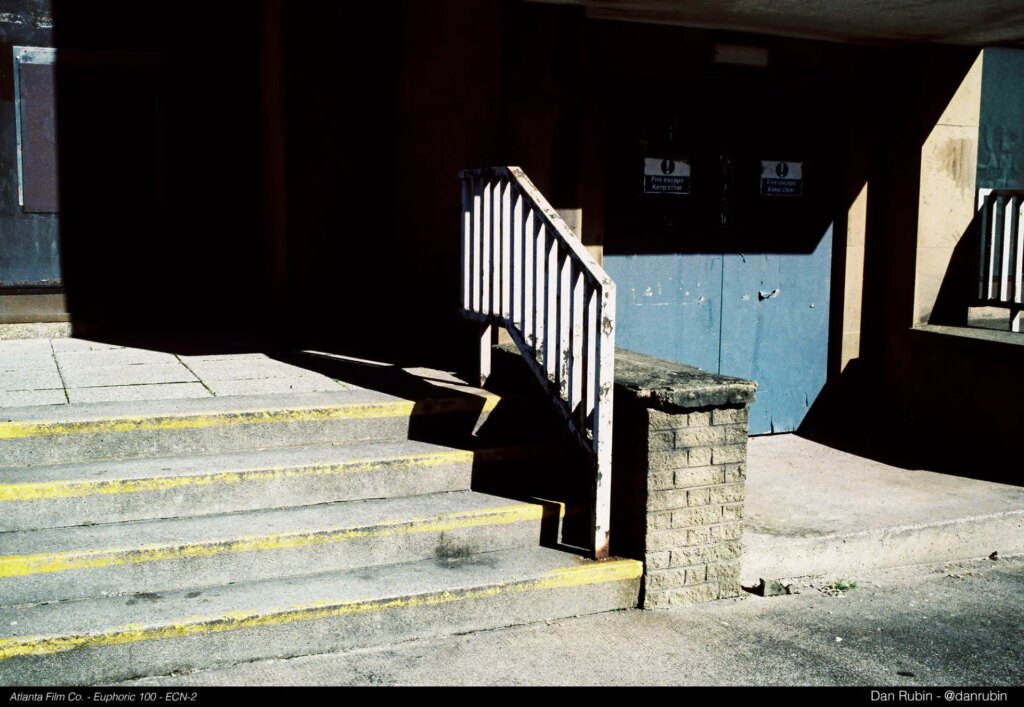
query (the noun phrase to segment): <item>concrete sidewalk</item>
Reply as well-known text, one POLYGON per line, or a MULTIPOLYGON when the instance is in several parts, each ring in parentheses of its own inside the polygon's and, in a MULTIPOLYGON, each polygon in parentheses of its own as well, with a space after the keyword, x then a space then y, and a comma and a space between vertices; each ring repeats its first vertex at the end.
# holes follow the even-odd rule
POLYGON ((869 569, 985 557, 994 552, 1004 556, 1024 553, 1024 488, 920 470, 902 469, 836 450, 792 434, 749 439, 742 578, 748 586, 760 578, 782 578, 816 575, 849 576, 869 569))

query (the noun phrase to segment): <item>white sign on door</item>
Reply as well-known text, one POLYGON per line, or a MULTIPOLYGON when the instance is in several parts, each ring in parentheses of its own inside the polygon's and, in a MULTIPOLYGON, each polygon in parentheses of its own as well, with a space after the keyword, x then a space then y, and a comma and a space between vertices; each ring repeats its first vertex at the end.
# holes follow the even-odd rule
POLYGON ((688 161, 669 158, 655 158, 649 157, 644 159, 644 193, 657 194, 680 194, 684 195, 690 193, 690 165, 688 161))
POLYGON ((761 195, 774 196, 800 196, 802 192, 802 162, 772 161, 761 161, 761 195))

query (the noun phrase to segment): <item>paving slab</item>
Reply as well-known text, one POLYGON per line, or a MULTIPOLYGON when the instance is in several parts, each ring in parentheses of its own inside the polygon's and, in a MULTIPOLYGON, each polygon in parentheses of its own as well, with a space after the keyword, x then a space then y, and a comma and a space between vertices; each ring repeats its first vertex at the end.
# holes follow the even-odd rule
POLYGON ((43 370, 57 370, 56 362, 52 356, 34 355, 11 357, 12 356, 0 357, 0 374, 5 373, 15 373, 24 371, 43 370))
POLYGON ((50 340, 44 339, 24 339, 20 340, 0 340, 0 356, 16 354, 22 355, 30 353, 37 353, 44 352, 48 353, 52 352, 50 340))
POLYGON ((210 360, 202 361, 188 361, 187 365, 199 378, 209 381, 242 380, 274 378, 298 378, 319 375, 312 371, 271 359, 262 360, 251 358, 241 359, 210 360))
POLYGON ((81 351, 55 352, 56 359, 62 368, 83 368, 106 367, 137 364, 155 364, 160 363, 180 365, 180 361, 174 354, 140 349, 99 349, 81 351))
POLYGON ((266 353, 251 352, 249 353, 225 353, 213 354, 191 355, 179 355, 178 358, 187 365, 197 362, 224 361, 267 361, 272 360, 266 353))
POLYGON ((324 376, 306 376, 290 378, 270 378, 246 380, 207 380, 206 384, 216 396, 252 395, 345 390, 347 386, 324 376))
POLYGON ((85 368, 62 368, 62 374, 66 385, 70 388, 109 386, 191 382, 197 382, 196 376, 178 362, 166 363, 127 365, 117 365, 105 367, 85 368))
POLYGON ((67 403, 64 389, 51 389, 49 390, 11 391, 0 391, 0 408, 26 407, 50 405, 62 405, 67 403))
POLYGON ((75 388, 68 388, 67 392, 70 403, 84 403, 195 398, 202 398, 211 397, 211 392, 199 382, 186 382, 182 383, 152 384, 75 388))
POLYGON ((17 390, 35 390, 58 389, 64 388, 61 376, 55 366, 50 368, 36 367, 0 372, 0 390, 8 391, 17 390))
POLYGON ((111 350, 123 349, 124 347, 119 345, 102 342, 93 341, 81 338, 62 338, 60 339, 51 339, 49 342, 55 352, 58 353, 76 351, 111 350))

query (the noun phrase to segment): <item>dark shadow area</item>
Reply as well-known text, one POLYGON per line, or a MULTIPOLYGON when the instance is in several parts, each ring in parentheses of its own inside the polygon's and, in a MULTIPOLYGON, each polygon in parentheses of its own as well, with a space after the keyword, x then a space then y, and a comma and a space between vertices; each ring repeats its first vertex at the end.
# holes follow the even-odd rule
MULTIPOLYGON (((1011 415, 1002 425, 992 417, 976 414, 986 407, 982 401, 966 403, 960 390, 967 376, 957 375, 942 382, 932 381, 911 388, 920 398, 913 406, 920 412, 913 416, 902 414, 889 402, 877 394, 873 382, 863 380, 869 372, 859 359, 853 359, 841 376, 830 379, 797 432, 800 436, 841 451, 902 469, 932 471, 960 477, 1021 486, 1019 446, 1016 435, 1007 429, 1019 424, 1019 415, 1008 408, 1002 412, 1011 415)), ((988 360, 985 365, 1003 368, 989 357, 979 356, 988 360)), ((1016 364, 1024 363, 1024 346, 1016 364)), ((927 371, 919 371, 918 376, 927 376, 927 371)), ((954 368, 962 369, 962 362, 954 368)))
POLYGON ((969 225, 965 233, 957 242, 941 284, 928 323, 951 326, 967 326, 969 322, 969 308, 977 302, 978 298, 980 230, 980 216, 976 214, 969 225))
MULTIPOLYGON (((836 215, 838 185, 845 159, 845 119, 849 112, 851 72, 825 47, 735 33, 594 23, 593 34, 603 54, 598 62, 603 82, 599 90, 608 106, 608 153, 604 251, 605 255, 811 253, 836 215), (645 158, 687 161, 692 178, 683 194, 649 193, 642 178, 645 158), (803 176, 793 195, 772 195, 762 181, 762 161, 802 162, 803 176), (763 47, 771 61, 764 67, 715 64, 711 59, 717 42, 763 47), (837 63, 834 73, 822 66, 837 63)), ((845 60, 852 63, 870 53, 866 50, 848 47, 845 60)))
POLYGON ((142 4, 106 0, 86 5, 69 0, 53 0, 54 43, 57 48, 56 108, 58 125, 61 256, 68 306, 75 332, 100 336, 122 332, 215 331, 229 321, 234 328, 248 328, 265 307, 261 290, 259 122, 258 15, 254 6, 212 6, 197 13, 182 13, 180 5, 166 1, 142 4))
POLYGON ((549 546, 587 555, 592 544, 591 518, 593 475, 592 460, 571 435, 552 402, 545 397, 542 388, 519 354, 508 347, 498 347, 493 350, 492 371, 486 387, 502 397, 502 403, 478 432, 490 446, 520 448, 519 456, 492 467, 474 470, 474 490, 524 500, 541 499, 554 502, 564 509, 556 544, 549 546))
POLYGON ((432 383, 428 378, 408 372, 399 365, 334 357, 329 354, 293 353, 279 351, 273 356, 278 360, 356 386, 414 402, 414 406, 410 417, 408 439, 462 448, 475 448, 485 440, 474 436, 478 422, 484 415, 484 399, 470 392, 460 390, 461 385, 439 380, 432 383), (445 410, 434 402, 443 397, 447 406, 457 408, 459 412, 449 412, 439 415, 428 414, 445 410), (439 386, 435 382, 446 383, 439 386))
MULTIPOLYGON (((874 107, 868 114, 869 151, 863 179, 869 185, 859 354, 840 372, 841 330, 834 329, 839 310, 834 308, 829 379, 797 433, 834 448, 902 468, 919 469, 1019 485, 1017 436, 1020 350, 910 328, 914 315, 922 148, 976 58, 977 50, 931 47, 889 50, 889 71, 874 84, 874 107), (930 69, 940 60, 945 68, 940 73, 930 69)), ((958 327, 967 326, 968 307, 977 300, 977 218, 956 246, 935 303, 930 323, 958 327)), ((843 289, 834 288, 840 302, 843 289)))
POLYGON ((614 407, 612 499, 611 528, 611 554, 644 561, 646 554, 647 510, 647 483, 646 473, 649 459, 647 417, 646 410, 637 408, 630 395, 618 395, 615 399, 614 407))
POLYGON ((472 473, 472 490, 506 498, 540 504, 543 508, 540 544, 585 554, 588 546, 589 503, 586 492, 592 482, 585 457, 563 431, 564 426, 519 357, 496 351, 495 371, 488 382, 488 391, 501 397, 494 409, 484 412, 482 398, 474 392, 459 390, 467 386, 446 376, 422 370, 407 371, 396 365, 340 358, 327 354, 278 351, 272 356, 278 360, 361 387, 414 402, 408 430, 408 439, 475 451, 472 473))
MULTIPOLYGON (((920 469, 1002 483, 1019 484, 1019 401, 1024 393, 1020 376, 1024 348, 913 327, 922 162, 922 149, 977 56, 976 50, 928 47, 893 50, 892 71, 877 94, 890 115, 901 118, 889 124, 876 114, 874 151, 885 159, 872 159, 868 172, 868 216, 860 331, 860 356, 839 373, 839 358, 834 359, 828 383, 799 429, 800 434, 838 449, 902 468, 920 469), (945 68, 941 73, 930 69, 940 58, 945 68)), ((968 326, 968 308, 977 302, 979 220, 976 216, 956 245, 941 283, 929 324, 958 328, 968 326)))
POLYGON ((357 8, 340 3, 264 1, 242 5, 216 5, 189 12, 166 0, 142 4, 105 0, 84 5, 73 0, 53 0, 53 42, 57 48, 56 111, 58 115, 60 252, 68 308, 75 334, 127 344, 149 337, 173 340, 238 338, 350 347, 365 355, 391 355, 408 330, 398 322, 383 323, 381 311, 392 311, 404 288, 401 268, 395 268, 396 128, 397 3, 357 8), (367 42, 376 48, 370 67, 364 59, 367 42))
POLYGON ((928 324, 961 327, 976 327, 1010 332, 1010 308, 1002 308, 999 304, 986 302, 980 298, 979 285, 982 278, 980 272, 982 225, 981 211, 978 211, 957 243, 944 276, 928 324), (1006 316, 996 317, 972 318, 970 308, 987 306, 1002 309, 1006 316))

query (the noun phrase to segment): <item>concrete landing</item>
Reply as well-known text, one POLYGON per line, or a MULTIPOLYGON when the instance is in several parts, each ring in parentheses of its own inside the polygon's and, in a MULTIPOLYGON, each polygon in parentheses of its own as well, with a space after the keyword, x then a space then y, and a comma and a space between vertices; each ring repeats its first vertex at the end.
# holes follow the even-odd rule
POLYGON ((919 470, 902 469, 839 451, 792 434, 749 439, 745 534, 742 573, 744 585, 762 578, 782 578, 815 575, 855 576, 858 571, 984 557, 995 551, 1004 556, 1024 553, 1024 488, 919 470))
POLYGON ((329 376, 281 361, 262 353, 194 355, 127 347, 75 338, 0 340, 0 408, 62 404, 179 399, 286 393, 331 392, 349 389, 346 385, 329 376))

